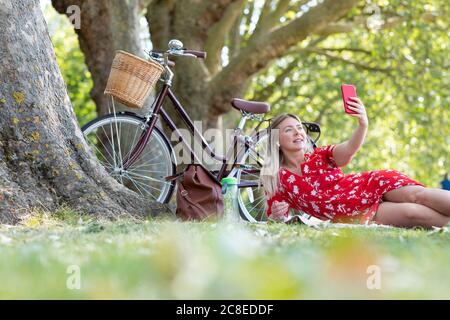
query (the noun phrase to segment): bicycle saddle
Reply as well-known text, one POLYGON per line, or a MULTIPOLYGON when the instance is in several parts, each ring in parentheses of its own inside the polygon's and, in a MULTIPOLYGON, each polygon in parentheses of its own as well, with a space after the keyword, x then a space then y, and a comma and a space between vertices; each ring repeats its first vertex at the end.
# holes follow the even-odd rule
POLYGON ((252 101, 243 100, 243 99, 234 98, 231 103, 233 107, 237 109, 256 114, 267 113, 270 109, 270 105, 266 103, 262 102, 252 101))

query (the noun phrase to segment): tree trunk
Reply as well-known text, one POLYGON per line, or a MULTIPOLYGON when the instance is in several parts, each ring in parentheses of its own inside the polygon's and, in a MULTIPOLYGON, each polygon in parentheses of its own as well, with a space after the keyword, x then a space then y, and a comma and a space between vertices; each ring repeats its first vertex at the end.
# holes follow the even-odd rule
POLYGON ((23 215, 30 213, 35 207, 51 211, 64 204, 80 212, 110 217, 116 217, 123 214, 131 214, 141 216, 169 211, 167 207, 141 198, 135 193, 122 186, 109 176, 103 168, 98 165, 94 156, 86 144, 75 118, 57 62, 38 0, 18 1, 2 0, 0 7, 0 94, 0 223, 17 223, 23 215))
MULTIPOLYGON (((199 14, 200 6, 193 5, 191 1, 170 1, 161 0, 154 1, 148 6, 146 17, 149 24, 150 31, 153 48, 157 51, 162 51, 167 49, 167 45, 170 39, 178 39, 182 41, 185 47, 194 50, 204 50, 204 46, 207 36, 204 30, 204 26, 200 25, 201 21, 196 21, 199 14), (187 14, 181 14, 184 12, 190 12, 187 14)), ((184 57, 172 58, 176 63, 174 70, 173 90, 188 113, 193 121, 203 121, 208 110, 210 98, 210 92, 208 89, 210 75, 203 60, 199 59, 184 57)), ((171 106, 166 107, 169 114, 177 125, 183 127, 183 122, 171 106)))
MULTIPOLYGON (((67 8, 72 5, 78 5, 81 10, 81 28, 75 30, 78 36, 80 47, 85 57, 88 68, 91 73, 94 85, 91 94, 97 108, 98 116, 108 113, 109 97, 103 94, 105 89, 114 55, 116 50, 123 50, 144 58, 144 54, 139 36, 139 22, 140 0, 119 1, 103 0, 52 0, 52 4, 57 11, 62 14, 66 14, 67 8)), ((142 110, 133 109, 133 111, 138 113, 143 114, 148 110, 148 106, 142 110)), ((115 103, 118 110, 126 110, 127 107, 115 103)))

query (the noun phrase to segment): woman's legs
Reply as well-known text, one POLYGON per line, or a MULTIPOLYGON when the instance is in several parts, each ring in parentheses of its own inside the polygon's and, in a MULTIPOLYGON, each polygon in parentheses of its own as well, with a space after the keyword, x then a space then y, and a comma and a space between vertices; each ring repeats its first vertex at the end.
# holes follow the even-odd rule
POLYGON ((438 189, 431 188, 427 188, 420 186, 405 186, 385 193, 382 198, 388 201, 392 202, 413 203, 420 204, 430 208, 446 216, 450 216, 450 191, 438 189))
POLYGON ((433 226, 440 227, 445 226, 450 221, 450 217, 445 216, 434 210, 426 206, 415 203, 405 203, 381 202, 379 206, 374 220, 382 224, 391 225, 398 227, 412 227, 419 226, 429 228, 433 226))

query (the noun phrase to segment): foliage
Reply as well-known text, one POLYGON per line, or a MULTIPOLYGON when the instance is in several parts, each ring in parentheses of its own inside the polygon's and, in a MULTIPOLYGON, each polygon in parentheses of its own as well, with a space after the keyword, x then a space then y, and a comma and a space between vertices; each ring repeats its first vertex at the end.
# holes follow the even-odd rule
POLYGON ((0 298, 25 299, 270 299, 308 299, 325 298, 390 299, 431 298, 450 299, 448 271, 450 252, 446 248, 450 239, 449 232, 431 232, 424 230, 408 230, 392 228, 332 228, 317 230, 297 225, 272 224, 239 226, 217 223, 183 223, 163 219, 143 221, 124 219, 114 222, 100 221, 62 210, 58 215, 41 215, 40 223, 32 226, 0 226, 0 280, 2 284, 0 298), (379 266, 381 271, 381 289, 367 289, 368 269, 372 265, 379 266), (66 284, 71 274, 69 267, 74 265, 80 268, 80 289, 67 289, 66 284))
MULTIPOLYGON (((364 146, 346 169, 347 172, 364 171, 387 168, 397 169, 431 187, 438 187, 444 173, 450 171, 450 124, 448 56, 448 3, 444 1, 421 1, 379 0, 371 3, 378 5, 381 23, 396 22, 392 27, 377 27, 374 15, 370 15, 364 26, 354 28, 351 33, 339 33, 326 37, 312 37, 285 57, 276 61, 264 72, 253 79, 246 98, 266 98, 272 105, 271 116, 281 112, 291 112, 299 114, 306 121, 319 121, 323 131, 320 144, 339 143, 349 138, 357 122, 344 114, 340 91, 340 83, 352 83, 356 85, 358 94, 366 105, 370 123, 369 132, 364 146)), ((348 19, 353 20, 367 11, 367 6, 354 8, 348 19)))
POLYGON ((96 117, 96 109, 95 104, 91 98, 90 94, 93 84, 90 73, 85 63, 84 56, 80 49, 78 39, 73 27, 67 18, 57 13, 53 8, 49 2, 45 7, 44 12, 48 25, 49 31, 54 48, 58 64, 60 68, 63 77, 67 86, 68 94, 73 106, 74 111, 81 126, 96 117))

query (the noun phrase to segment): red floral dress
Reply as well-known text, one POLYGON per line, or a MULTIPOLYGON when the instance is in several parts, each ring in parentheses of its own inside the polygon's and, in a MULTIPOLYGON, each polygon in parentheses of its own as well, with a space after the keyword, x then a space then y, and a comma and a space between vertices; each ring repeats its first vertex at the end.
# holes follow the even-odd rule
POLYGON ((335 145, 316 148, 312 153, 305 154, 305 160, 300 166, 302 177, 282 167, 279 171, 280 185, 278 192, 268 200, 268 216, 270 216, 272 204, 275 200, 288 202, 292 209, 301 211, 322 220, 330 220, 334 222, 357 223, 370 223, 375 215, 384 193, 404 186, 413 185, 425 186, 395 170, 380 170, 344 175, 343 171, 336 165, 332 152, 335 145))

